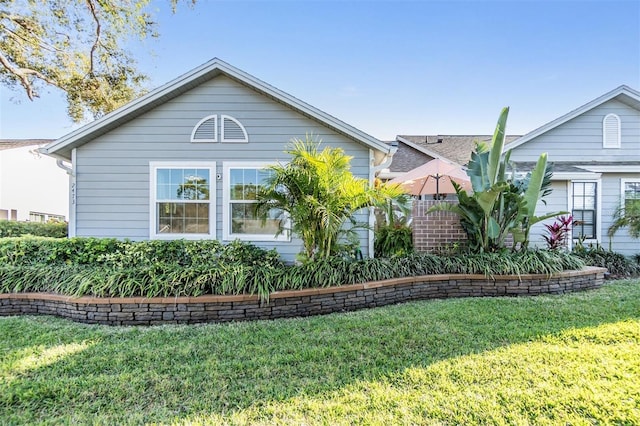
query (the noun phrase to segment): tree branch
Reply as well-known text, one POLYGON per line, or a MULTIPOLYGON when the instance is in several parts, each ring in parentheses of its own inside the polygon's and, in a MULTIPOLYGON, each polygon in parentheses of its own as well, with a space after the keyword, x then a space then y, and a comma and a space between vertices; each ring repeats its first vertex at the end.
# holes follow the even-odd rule
POLYGON ((95 52, 100 44, 101 30, 101 23, 99 18, 97 14, 96 8, 93 0, 85 0, 88 6, 92 16, 96 24, 96 30, 95 34, 96 34, 94 42, 91 48, 89 57, 90 61, 90 65, 89 74, 93 76, 94 66, 94 58, 95 52))
POLYGON ((2 52, 0 52, 0 64, 18 79, 24 88, 29 99, 33 101, 38 95, 28 77, 30 74, 56 87, 60 88, 60 86, 54 81, 48 78, 38 71, 26 68, 19 68, 12 65, 2 52))

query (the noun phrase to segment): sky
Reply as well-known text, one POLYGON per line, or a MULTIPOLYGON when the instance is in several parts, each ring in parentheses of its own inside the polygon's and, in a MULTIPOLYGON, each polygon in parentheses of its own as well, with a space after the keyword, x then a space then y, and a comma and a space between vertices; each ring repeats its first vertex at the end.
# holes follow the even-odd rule
MULTIPOLYGON (((150 11, 154 12, 161 37, 128 46, 136 54, 139 68, 149 76, 148 89, 153 89, 216 57, 381 140, 393 140, 397 134, 492 134, 502 106, 510 106, 507 133, 517 135, 531 131, 623 84, 640 91, 640 0, 528 1, 426 1, 223 1, 199 0, 192 8, 181 2, 173 15, 168 0, 151 0, 150 11)), ((22 93, 0 87, 0 138, 58 138, 77 128, 66 115, 65 97, 54 89, 42 93, 42 97, 31 103, 22 93)))

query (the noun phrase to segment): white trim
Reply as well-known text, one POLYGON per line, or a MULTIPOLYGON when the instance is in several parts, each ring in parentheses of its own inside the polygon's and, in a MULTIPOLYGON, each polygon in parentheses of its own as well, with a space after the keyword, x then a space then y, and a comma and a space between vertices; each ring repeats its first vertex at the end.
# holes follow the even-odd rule
MULTIPOLYGON (((275 163, 275 161, 223 161, 222 189, 223 195, 222 209, 222 237, 223 241, 231 241, 235 240, 265 242, 291 242, 290 232, 286 230, 281 234, 277 236, 266 234, 235 234, 230 231, 230 207, 231 203, 230 194, 230 173, 232 169, 262 169, 275 163)), ((290 228, 289 220, 286 219, 285 228, 290 228)))
POLYGON ((592 165, 579 165, 575 167, 587 170, 591 172, 600 173, 638 173, 640 170, 640 165, 592 165))
MULTIPOLYGON (((375 225, 375 209, 370 207, 368 220, 369 229, 367 230, 368 234, 368 240, 367 257, 375 257, 374 245, 375 235, 374 231, 375 225)), ((375 157, 373 149, 369 149, 369 183, 370 187, 374 187, 375 183, 376 175, 376 171, 374 165, 375 161, 375 157)), ((383 167, 386 165, 382 165, 383 167)))
MULTIPOLYGON (((596 225, 594 229, 595 235, 595 239, 586 239, 583 243, 588 244, 601 243, 602 233, 602 179, 575 179, 568 182, 567 194, 568 198, 567 203, 569 214, 573 215, 573 183, 596 183, 596 225)), ((573 228, 572 228, 570 240, 573 240, 573 228)))
POLYGON ((313 119, 345 136, 373 149, 386 153, 391 153, 392 149, 389 145, 302 101, 240 70, 217 58, 210 61, 165 84, 141 97, 134 100, 99 119, 92 122, 46 145, 43 149, 46 154, 54 154, 66 148, 79 146, 129 121, 160 104, 176 97, 202 82, 209 80, 221 74, 225 75, 313 119))
POLYGON ((625 187, 627 183, 640 183, 640 177, 636 177, 638 178, 621 178, 620 181, 620 206, 623 207, 625 206, 626 197, 625 191, 625 187))
MULTIPOLYGON (((149 238, 166 240, 183 239, 197 240, 198 239, 216 239, 216 163, 210 161, 206 162, 190 161, 149 161, 149 214, 150 218, 149 227, 149 238), (157 201, 156 196, 157 175, 156 170, 167 168, 176 168, 185 169, 192 168, 209 169, 210 182, 209 187, 210 197, 208 201, 209 205, 209 233, 204 234, 186 233, 182 234, 176 233, 165 234, 156 232, 156 222, 157 218, 156 211, 156 205, 157 201)), ((186 199, 180 202, 188 202, 186 199)))
POLYGON ((69 176, 69 213, 68 236, 71 237, 75 237, 77 230, 77 184, 76 180, 77 172, 77 155, 76 148, 73 148, 71 152, 71 172, 69 176))
POLYGON ((602 125, 602 131, 603 139, 602 144, 605 149, 617 148, 621 148, 621 120, 618 115, 613 113, 609 113, 603 118, 602 125), (614 119, 616 123, 616 133, 615 138, 612 142, 607 140, 607 127, 606 123, 608 119, 614 119))
POLYGON ((513 149, 537 137, 594 108, 612 99, 622 96, 630 98, 636 102, 640 103, 640 92, 637 91, 625 85, 622 85, 617 88, 574 110, 538 128, 530 132, 518 139, 514 141, 507 146, 508 149, 513 149))
POLYGON ((565 180, 596 180, 601 178, 601 173, 583 172, 554 172, 551 179, 552 181, 565 180))
POLYGON ((214 143, 218 141, 217 134, 218 136, 218 118, 216 114, 210 115, 205 117, 198 122, 194 127, 191 134, 190 138, 190 142, 195 143, 209 143, 213 142, 214 143), (202 124, 212 119, 214 120, 214 138, 208 138, 196 139, 195 136, 196 133, 202 124))
POLYGON ((246 130, 244 126, 235 118, 228 115, 221 115, 220 117, 221 127, 220 125, 221 131, 221 143, 245 143, 249 142, 248 135, 246 130), (225 120, 231 121, 239 126, 244 135, 244 139, 227 139, 225 135, 225 120))

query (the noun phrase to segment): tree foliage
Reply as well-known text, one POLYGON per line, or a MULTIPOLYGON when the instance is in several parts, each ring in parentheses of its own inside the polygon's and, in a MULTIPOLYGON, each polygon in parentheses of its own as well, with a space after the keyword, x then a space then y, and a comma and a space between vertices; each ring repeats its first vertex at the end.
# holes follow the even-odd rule
POLYGON ((341 240, 346 237, 353 236, 354 229, 363 226, 355 220, 354 216, 361 209, 386 203, 389 198, 409 201, 400 187, 384 185, 372 186, 367 179, 355 177, 350 170, 350 157, 340 148, 325 147, 322 151, 318 150, 320 142, 308 137, 304 140, 294 139, 287 152, 292 157, 290 163, 271 166, 272 174, 258 194, 257 213, 265 219, 274 208, 287 215, 290 223, 290 231, 300 237, 304 246, 303 259, 327 258, 338 253, 341 248, 341 240))
MULTIPOLYGON (((31 100, 37 98, 46 87, 56 87, 66 94, 69 118, 78 123, 89 117, 98 118, 140 95, 143 90, 142 85, 147 77, 137 69, 134 55, 125 48, 130 40, 157 36, 156 25, 148 10, 149 0, 0 0, 0 84, 13 89, 21 90, 31 100)), ((170 0, 174 10, 178 0, 170 0)))

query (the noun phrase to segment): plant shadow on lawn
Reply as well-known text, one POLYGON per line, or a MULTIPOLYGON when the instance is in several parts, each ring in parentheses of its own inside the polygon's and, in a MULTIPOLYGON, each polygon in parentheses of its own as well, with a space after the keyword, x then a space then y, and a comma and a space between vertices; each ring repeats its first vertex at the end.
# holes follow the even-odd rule
POLYGON ((198 326, 123 327, 87 326, 47 317, 5 318, 0 321, 0 410, 0 422, 90 422, 94 414, 104 422, 131 423, 175 420, 213 413, 224 415, 240 410, 302 395, 320 395, 356 382, 381 379, 414 367, 423 368, 439 361, 539 339, 568 329, 590 327, 627 320, 640 320, 640 284, 630 281, 610 284, 599 290, 562 296, 542 296, 530 298, 483 298, 414 302, 345 314, 335 314, 312 318, 198 326), (25 364, 24 358, 42 358, 42 352, 57 347, 61 349, 52 359, 21 370, 15 366, 25 364))

